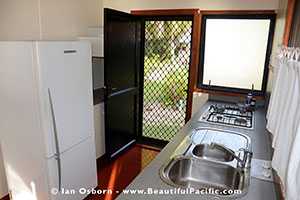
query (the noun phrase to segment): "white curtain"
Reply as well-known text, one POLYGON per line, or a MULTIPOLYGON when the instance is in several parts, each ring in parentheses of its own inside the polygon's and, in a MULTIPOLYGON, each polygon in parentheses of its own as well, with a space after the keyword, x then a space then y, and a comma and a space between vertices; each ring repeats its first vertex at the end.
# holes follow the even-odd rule
POLYGON ((274 83, 269 105, 267 116, 267 129, 272 133, 273 137, 272 145, 274 149, 274 153, 272 161, 272 165, 280 177, 283 184, 287 200, 300 200, 300 120, 300 66, 299 57, 300 53, 299 49, 287 48, 281 49, 281 53, 273 59, 271 63, 274 68, 274 76, 275 83, 274 83))

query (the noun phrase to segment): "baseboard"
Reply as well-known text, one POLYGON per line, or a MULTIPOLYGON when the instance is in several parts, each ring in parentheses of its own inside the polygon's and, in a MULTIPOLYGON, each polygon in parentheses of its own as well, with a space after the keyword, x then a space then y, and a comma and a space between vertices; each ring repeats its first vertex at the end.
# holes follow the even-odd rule
POLYGON ((159 152, 163 149, 161 148, 160 148, 153 146, 150 145, 137 143, 136 145, 141 147, 147 149, 159 152))
POLYGON ((97 165, 97 169, 99 169, 100 165, 101 162, 101 165, 106 164, 109 162, 109 157, 105 152, 105 154, 98 158, 97 159, 96 161, 97 165))
POLYGON ((160 150, 164 148, 169 142, 170 141, 165 141, 157 139, 145 137, 143 136, 137 139, 137 144, 141 144, 146 146, 151 147, 155 149, 159 149, 160 150))

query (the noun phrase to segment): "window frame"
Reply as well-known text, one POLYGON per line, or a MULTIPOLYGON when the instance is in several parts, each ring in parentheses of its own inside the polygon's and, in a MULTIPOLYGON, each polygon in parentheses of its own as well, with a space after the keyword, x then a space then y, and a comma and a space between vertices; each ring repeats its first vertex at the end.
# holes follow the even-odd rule
POLYGON ((264 67, 262 86, 261 90, 253 90, 254 95, 259 96, 264 96, 266 92, 267 85, 268 79, 268 72, 269 74, 268 66, 272 49, 272 45, 273 41, 275 27, 276 13, 271 11, 247 12, 240 12, 230 11, 228 12, 211 12, 202 13, 201 18, 200 42, 199 59, 197 78, 197 82, 196 86, 198 91, 210 93, 213 92, 219 92, 227 94, 232 94, 236 95, 249 93, 252 89, 235 88, 219 86, 215 86, 204 84, 203 85, 204 66, 205 44, 205 40, 206 20, 209 19, 246 19, 244 20, 251 19, 270 19, 270 27, 269 31, 267 48, 266 53, 266 57, 264 67))

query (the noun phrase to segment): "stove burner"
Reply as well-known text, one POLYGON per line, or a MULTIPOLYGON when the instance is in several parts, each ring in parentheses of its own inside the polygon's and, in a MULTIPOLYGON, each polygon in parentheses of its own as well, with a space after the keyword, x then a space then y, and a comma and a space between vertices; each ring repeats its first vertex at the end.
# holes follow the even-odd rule
POLYGON ((236 118, 234 121, 236 122, 234 123, 245 124, 247 123, 247 120, 243 118, 236 118))
POLYGON ((216 116, 218 120, 220 120, 224 117, 222 115, 218 115, 216 116))
POLYGON ((202 115, 200 119, 200 120, 219 124, 235 126, 247 128, 252 128, 253 120, 253 112, 251 111, 246 110, 242 110, 241 111, 240 106, 232 105, 223 105, 218 104, 214 105, 211 105, 207 111, 207 112, 202 115))
POLYGON ((223 113, 225 111, 225 107, 223 106, 217 105, 213 105, 210 107, 210 111, 212 108, 214 112, 219 113, 223 113))

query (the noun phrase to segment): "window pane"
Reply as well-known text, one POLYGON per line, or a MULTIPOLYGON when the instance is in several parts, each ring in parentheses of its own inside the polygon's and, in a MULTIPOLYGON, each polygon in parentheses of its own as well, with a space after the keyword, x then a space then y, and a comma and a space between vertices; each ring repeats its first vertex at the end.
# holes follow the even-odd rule
POLYGON ((212 86, 218 86, 245 89, 251 89, 253 84, 255 90, 261 90, 262 88, 263 77, 270 25, 270 19, 207 19, 206 23, 205 42, 204 68, 203 75, 203 84, 208 85, 210 80, 212 86))

